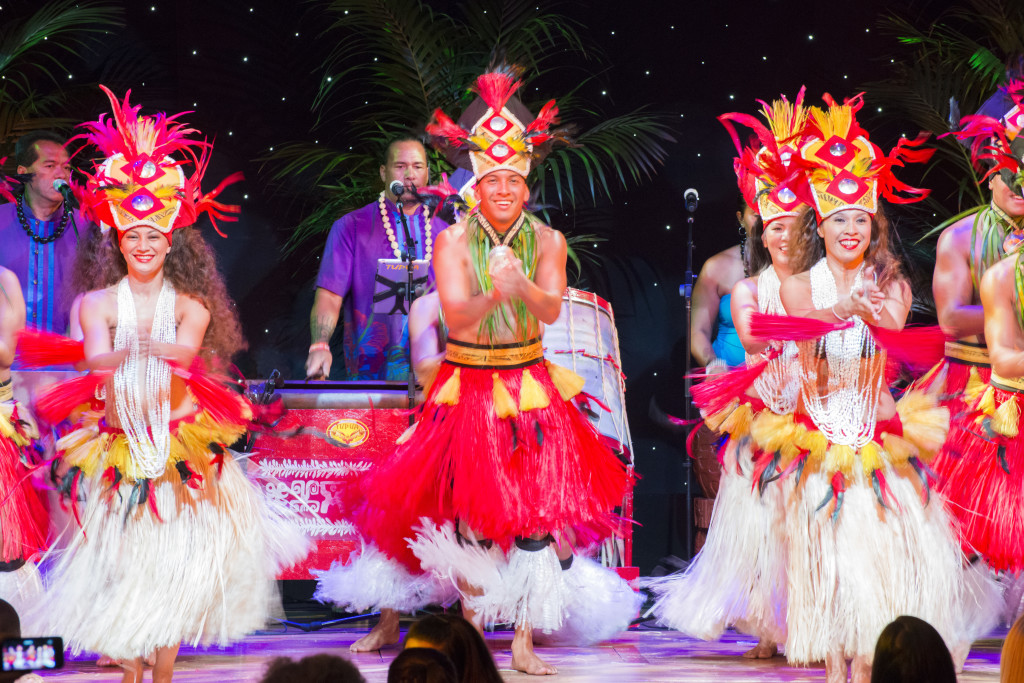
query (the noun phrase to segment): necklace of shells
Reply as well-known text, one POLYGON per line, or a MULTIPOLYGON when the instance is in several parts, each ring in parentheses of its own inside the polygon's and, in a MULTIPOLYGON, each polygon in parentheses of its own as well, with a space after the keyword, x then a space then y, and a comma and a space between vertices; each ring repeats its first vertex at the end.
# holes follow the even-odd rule
MULTIPOLYGON (((385 200, 385 192, 382 191, 379 196, 378 204, 381 218, 389 243, 396 259, 402 259, 402 253, 396 239, 395 233, 391 225, 390 214, 386 207, 385 200)), ((425 203, 423 206, 424 234, 425 247, 424 252, 426 261, 431 261, 432 253, 432 237, 430 227, 430 209, 425 203)))

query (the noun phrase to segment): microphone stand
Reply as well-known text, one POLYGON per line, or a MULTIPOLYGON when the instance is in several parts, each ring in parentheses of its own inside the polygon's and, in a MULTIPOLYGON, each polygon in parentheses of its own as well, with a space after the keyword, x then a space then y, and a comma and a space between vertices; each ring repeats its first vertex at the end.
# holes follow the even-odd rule
MULTIPOLYGON (((416 243, 409 226, 400 195, 398 195, 395 202, 406 239, 406 251, 404 259, 407 273, 407 284, 405 289, 406 313, 407 320, 406 327, 408 331, 408 322, 411 312, 411 305, 414 299, 413 284, 413 262, 416 257, 416 243)), ((409 425, 412 426, 414 419, 412 411, 415 403, 415 381, 412 361, 411 348, 411 332, 409 332, 406 353, 408 364, 408 391, 409 425)), ((429 223, 425 223, 425 230, 429 230, 429 223)))
MULTIPOLYGON (((693 227, 696 202, 691 206, 688 201, 686 207, 688 213, 687 220, 686 266, 683 282, 680 287, 680 293, 685 302, 686 338, 686 347, 684 373, 684 390, 686 398, 685 417, 688 422, 694 419, 694 407, 691 394, 691 377, 692 365, 691 342, 692 294, 695 277, 693 271, 693 227)), ((694 499, 693 490, 694 484, 692 459, 686 454, 683 459, 685 514, 686 525, 685 532, 685 550, 688 559, 693 557, 695 538, 694 499)))

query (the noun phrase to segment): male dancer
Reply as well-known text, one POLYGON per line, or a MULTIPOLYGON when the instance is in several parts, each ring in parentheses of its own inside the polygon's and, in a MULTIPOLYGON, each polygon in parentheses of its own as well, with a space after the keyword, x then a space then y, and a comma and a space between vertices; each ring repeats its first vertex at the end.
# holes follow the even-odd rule
POLYGON ((569 567, 570 550, 565 542, 557 552, 551 543, 572 533, 583 542, 609 534, 616 525, 610 511, 620 500, 627 482, 623 465, 602 445, 592 426, 571 402, 583 385, 573 373, 544 362, 539 336, 541 324, 556 320, 565 284, 566 246, 564 237, 522 209, 530 194, 525 181, 538 146, 551 137, 548 129, 558 112, 551 102, 534 121, 512 95, 520 83, 506 72, 482 75, 475 87, 480 96, 463 117, 471 123, 468 130, 440 113, 427 131, 444 140, 453 157, 472 165, 480 204, 468 217, 439 235, 435 250, 435 269, 441 306, 449 332, 446 355, 417 424, 402 440, 392 457, 369 476, 367 490, 375 510, 363 527, 382 549, 396 557, 407 549, 408 528, 422 518, 458 526, 458 546, 446 528, 435 534, 427 523, 412 546, 424 567, 457 577, 469 615, 515 624, 512 666, 531 675, 556 673, 533 652, 532 628, 553 631, 562 624, 569 596, 560 572, 569 567), (469 545, 484 544, 499 564, 468 565, 469 545))

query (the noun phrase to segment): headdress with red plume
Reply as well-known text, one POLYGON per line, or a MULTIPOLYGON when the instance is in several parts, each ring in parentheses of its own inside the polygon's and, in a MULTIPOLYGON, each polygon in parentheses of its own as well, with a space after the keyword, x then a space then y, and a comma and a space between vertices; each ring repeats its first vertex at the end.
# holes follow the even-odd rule
POLYGON ((1024 137, 1019 134, 1024 125, 1024 79, 1014 79, 1001 88, 994 98, 987 103, 985 108, 1003 108, 999 114, 980 113, 963 117, 960 122, 961 130, 951 133, 959 140, 970 143, 972 159, 977 166, 989 166, 986 177, 998 172, 1005 183, 1018 194, 1024 194, 1024 137))
POLYGON ((553 99, 544 105, 537 117, 532 116, 515 94, 521 84, 519 67, 503 67, 479 76, 472 89, 479 96, 467 109, 457 123, 438 108, 426 130, 434 138, 435 146, 445 152, 451 162, 457 166, 471 169, 476 180, 496 170, 510 170, 526 177, 534 164, 546 154, 548 144, 556 140, 567 142, 566 131, 552 128, 558 123, 558 109, 553 99))
POLYGON ((189 136, 199 133, 177 119, 184 114, 139 116, 141 105, 130 106, 130 90, 121 103, 107 87, 101 85, 112 106, 112 118, 101 115, 98 120, 80 124, 87 131, 71 139, 83 138, 96 147, 105 157, 87 177, 84 190, 78 193, 84 211, 98 224, 115 227, 119 237, 132 228, 146 226, 160 230, 170 241, 173 230, 194 224, 201 213, 208 213, 218 233, 216 219, 233 221, 240 207, 219 202, 215 199, 227 185, 242 179, 242 173, 232 174, 209 193, 203 194, 199 186, 208 165, 212 144, 189 136), (191 173, 186 175, 184 168, 191 165, 191 173))
POLYGON ((805 134, 807 115, 803 103, 805 88, 801 88, 794 103, 784 96, 770 104, 760 100, 767 127, 753 116, 737 113, 728 113, 718 117, 728 131, 740 156, 733 160, 740 190, 750 207, 757 211, 765 224, 780 217, 799 215, 804 206, 812 205, 813 201, 807 177, 808 164, 798 155, 805 134), (746 148, 742 147, 734 123, 750 127, 757 137, 746 148))
POLYGON ((920 148, 929 136, 925 133, 912 140, 903 139, 887 156, 869 138, 867 132, 857 123, 855 115, 863 105, 862 93, 839 104, 826 94, 827 109, 811 107, 807 139, 800 149, 801 157, 812 166, 809 175, 813 191, 814 207, 820 220, 845 209, 859 209, 873 215, 878 211, 878 193, 892 203, 911 203, 924 199, 930 191, 912 187, 896 179, 892 168, 930 159, 935 150, 920 148))

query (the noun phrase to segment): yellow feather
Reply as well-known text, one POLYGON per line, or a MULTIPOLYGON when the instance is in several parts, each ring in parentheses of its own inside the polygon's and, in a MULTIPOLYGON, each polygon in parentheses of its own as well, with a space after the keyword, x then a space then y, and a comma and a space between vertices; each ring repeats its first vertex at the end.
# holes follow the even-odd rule
POLYGON ((736 409, 739 403, 737 399, 733 399, 725 408, 704 418, 705 423, 712 432, 719 432, 722 424, 732 411, 736 409))
POLYGON ((984 393, 978 404, 978 410, 990 417, 994 415, 995 409, 994 389, 989 385, 984 393))
POLYGON ((525 411, 545 408, 550 405, 550 400, 544 389, 532 375, 528 369, 523 371, 519 399, 519 411, 525 411))
POLYGON ((895 435, 889 433, 883 432, 882 437, 883 446, 891 462, 898 465, 906 463, 911 457, 915 457, 919 455, 919 451, 910 441, 895 435))
POLYGON ((883 467, 884 463, 882 451, 874 441, 870 441, 860 449, 861 462, 863 470, 866 475, 870 476, 872 472, 883 467))
POLYGON ((732 412, 721 425, 721 430, 735 437, 741 437, 746 435, 750 430, 753 414, 751 407, 749 403, 743 403, 732 412))
POLYGON ((805 434, 798 445, 805 450, 809 451, 808 457, 811 462, 821 462, 824 458, 829 445, 827 438, 819 431, 815 429, 807 430, 805 434))
POLYGON ((825 467, 828 472, 834 472, 838 471, 848 476, 852 473, 855 460, 855 451, 851 446, 840 444, 832 444, 828 450, 826 456, 825 467))
POLYGON ((968 406, 973 406, 978 399, 988 386, 981 378, 976 368, 972 366, 969 371, 969 377, 963 393, 963 399, 968 406))
POLYGON ((1014 394, 1009 400, 1003 402, 996 411, 991 423, 992 429, 996 432, 1006 437, 1013 438, 1017 437, 1019 432, 1018 425, 1020 415, 1020 411, 1017 402, 1017 398, 1014 394))
POLYGON ((460 393, 460 368, 457 367, 449 378, 435 396, 435 402, 440 404, 453 405, 458 405, 460 393))
POLYGON ((549 361, 545 361, 546 366, 553 383, 558 391, 563 400, 568 401, 575 397, 583 390, 585 383, 585 379, 573 371, 558 364, 549 361))
POLYGON ((510 393, 502 380, 498 372, 492 372, 493 384, 493 405, 495 413, 498 417, 503 419, 513 417, 518 414, 515 403, 510 393))

